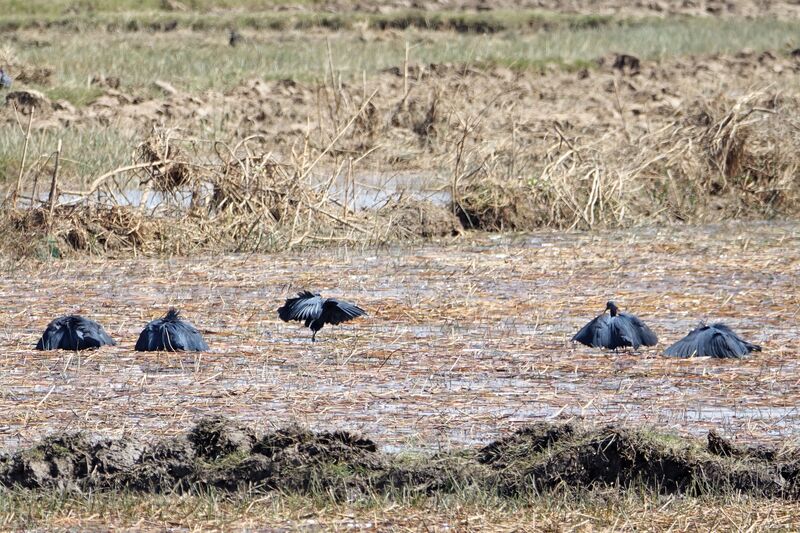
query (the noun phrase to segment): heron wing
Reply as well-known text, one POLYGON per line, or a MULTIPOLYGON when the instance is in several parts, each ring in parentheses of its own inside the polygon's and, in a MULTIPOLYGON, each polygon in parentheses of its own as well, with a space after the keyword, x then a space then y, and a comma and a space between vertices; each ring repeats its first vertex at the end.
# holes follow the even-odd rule
POLYGON ((284 305, 278 309, 279 316, 282 320, 287 322, 291 320, 302 321, 311 321, 321 317, 323 310, 323 299, 317 294, 312 293, 307 290, 298 294, 298 297, 287 299, 284 305))
POLYGON ((208 347, 201 334, 190 323, 180 320, 171 320, 157 319, 148 324, 141 333, 135 348, 138 351, 207 351, 208 347))
POLYGON ((325 323, 335 325, 367 314, 363 309, 351 303, 339 300, 328 299, 324 307, 322 317, 325 323))
POLYGON ((168 351, 206 351, 209 349, 200 332, 194 326, 187 322, 179 321, 168 323, 164 329, 166 333, 164 349, 168 351))
POLYGON ((52 350, 59 349, 65 333, 64 329, 59 322, 56 320, 49 324, 36 345, 36 350, 52 350))
POLYGON ((760 345, 756 345, 751 343, 747 341, 743 341, 748 350, 748 352, 754 352, 752 351, 760 352, 762 351, 762 347, 760 345))
POLYGON ((744 355, 752 351, 760 351, 762 350, 761 346, 753 344, 743 339, 729 327, 722 323, 715 323, 711 327, 724 333, 729 339, 733 339, 742 346, 745 351, 741 354, 744 355))
POLYGON ((76 317, 74 328, 78 338, 78 343, 79 349, 90 348, 97 348, 106 345, 115 345, 116 343, 107 333, 102 326, 98 322, 82 317, 76 317))
POLYGON ((707 355, 702 337, 709 328, 705 326, 693 330, 682 339, 676 342, 670 346, 664 351, 665 355, 684 358, 707 355))
POLYGON ((658 339, 655 333, 640 319, 634 315, 625 313, 621 313, 617 316, 621 317, 630 324, 631 328, 630 336, 632 336, 631 343, 637 349, 640 345, 649 346, 654 346, 658 343, 658 339))
POLYGON ((665 355, 679 357, 708 356, 718 358, 739 358, 754 350, 760 350, 759 346, 753 345, 743 340, 726 325, 719 323, 709 326, 701 326, 692 331, 688 335, 665 350, 665 355))
POLYGON ((135 346, 135 351, 158 351, 158 336, 157 332, 159 329, 160 318, 159 320, 153 321, 147 324, 140 334, 140 335, 135 346))
POLYGON ((610 344, 610 337, 609 318, 605 313, 594 318, 576 333, 571 340, 592 347, 605 347, 610 344))
POLYGON ((711 328, 710 333, 705 340, 706 355, 718 358, 739 358, 749 352, 746 347, 735 335, 731 335, 726 332, 711 328))
POLYGON ((636 349, 641 345, 636 327, 625 317, 621 315, 618 315, 609 319, 609 342, 605 347, 609 348, 632 347, 636 349))

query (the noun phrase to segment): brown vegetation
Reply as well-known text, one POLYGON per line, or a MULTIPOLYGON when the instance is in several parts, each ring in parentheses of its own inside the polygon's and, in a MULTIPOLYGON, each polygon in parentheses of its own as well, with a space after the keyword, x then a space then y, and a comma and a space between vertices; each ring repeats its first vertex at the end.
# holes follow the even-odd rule
POLYGON ((348 501, 375 495, 439 495, 468 490, 516 497, 562 488, 583 490, 603 486, 625 490, 642 486, 666 494, 742 494, 771 498, 797 498, 800 494, 800 456, 794 449, 773 449, 767 454, 751 455, 742 451, 734 458, 712 447, 702 448, 697 442, 617 427, 592 428, 574 424, 541 423, 524 428, 479 450, 447 450, 430 457, 400 459, 381 451, 375 441, 346 431, 317 433, 297 428, 282 429, 262 435, 223 418, 203 419, 185 435, 146 444, 134 438, 101 441, 80 433, 53 435, 34 446, 0 459, 0 487, 50 488, 92 490, 115 489, 161 492, 207 487, 325 494, 348 501))
MULTIPOLYGON (((158 253, 190 253, 196 250, 274 250, 335 241, 374 245, 398 239, 449 235, 459 232, 446 210, 458 216, 463 227, 497 231, 541 228, 598 228, 676 221, 699 222, 729 218, 795 216, 800 200, 797 173, 800 136, 793 135, 800 94, 782 81, 800 69, 795 58, 745 53, 736 56, 682 59, 659 65, 623 55, 599 62, 597 68, 573 73, 550 70, 537 74, 506 69, 435 65, 391 69, 362 86, 342 83, 307 86, 291 81, 249 83, 226 94, 210 93, 200 97, 177 92, 163 99, 141 100, 113 89, 83 109, 61 104, 38 104, 34 93, 10 94, 5 113, 7 122, 15 120, 14 106, 25 111, 36 105, 31 130, 62 124, 80 128, 112 121, 145 137, 132 164, 102 176, 77 201, 57 212, 72 214, 55 228, 34 213, 16 214, 3 227, 31 231, 35 242, 47 238, 78 244, 76 250, 158 253), (414 217, 402 196, 387 195, 385 205, 376 211, 342 204, 341 185, 354 197, 359 175, 388 167, 416 172, 446 186, 453 206, 417 204, 414 217), (103 238, 88 226, 92 215, 113 213, 118 226, 122 211, 129 237, 96 248, 83 243, 103 238), (212 120, 235 132, 233 145, 194 138, 184 134, 212 120), (158 209, 135 208, 123 199, 132 194, 143 199, 159 197, 158 209), (741 87, 743 78, 753 80, 754 90, 738 93, 726 86, 741 87), (147 226, 155 241, 132 236, 147 226), (100 206, 90 207, 95 195, 105 192, 100 206)), ((111 231, 101 217, 94 226, 111 231)))
POLYGON ((0 449, 32 444, 48 434, 74 428, 117 439, 131 430, 152 439, 177 435, 193 417, 220 413, 262 430, 299 423, 318 430, 359 429, 395 448, 448 446, 490 441, 498 432, 557 415, 582 416, 599 425, 648 425, 696 437, 714 429, 741 442, 778 442, 790 439, 800 417, 794 406, 800 394, 795 317, 800 295, 795 289, 800 269, 799 225, 792 222, 743 222, 706 226, 655 227, 595 232, 542 231, 525 235, 469 235, 454 242, 407 247, 299 249, 276 254, 206 254, 194 257, 146 258, 74 257, 59 261, 6 261, 0 289, 6 301, 0 319, 7 334, 0 339, 2 380, 9 394, 0 397, 0 449), (643 319, 659 335, 660 345, 637 353, 611 353, 569 343, 569 338, 611 299, 643 319), (274 312, 287 296, 305 288, 358 303, 370 317, 321 331, 314 344, 303 325, 283 323, 274 312), (737 361, 666 358, 661 351, 687 334, 700 320, 724 322, 765 351, 737 361), (132 350, 144 324, 162 315, 169 306, 178 307, 202 332, 212 351, 201 354, 140 353, 132 350), (33 351, 40 334, 54 317, 79 313, 100 322, 119 344, 88 352, 33 351))
POLYGON ((255 155, 245 140, 233 148, 219 142, 215 146, 216 160, 202 164, 192 160, 181 145, 192 145, 169 130, 159 130, 137 147, 135 163, 122 171, 110 173, 93 182, 87 191, 70 191, 75 200, 51 207, 49 196, 43 201, 32 199, 33 207, 6 209, 1 227, 5 234, 25 237, 10 244, 7 250, 20 255, 41 255, 43 242, 48 244, 44 255, 68 255, 73 253, 138 254, 188 254, 210 249, 230 252, 289 249, 299 244, 334 242, 375 245, 394 240, 451 236, 461 231, 457 221, 446 207, 399 196, 389 197, 382 207, 365 212, 356 212, 331 194, 334 176, 325 183, 315 182, 311 174, 314 162, 299 158, 283 165, 268 155, 255 155), (138 188, 130 188, 130 178, 117 182, 111 179, 128 170, 138 173, 138 188))

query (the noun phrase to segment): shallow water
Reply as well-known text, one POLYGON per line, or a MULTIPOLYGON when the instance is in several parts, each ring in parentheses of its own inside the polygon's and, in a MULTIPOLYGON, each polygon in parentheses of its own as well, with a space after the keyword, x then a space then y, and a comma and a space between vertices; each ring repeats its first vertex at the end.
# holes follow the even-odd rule
MULTIPOLYGON (((316 178, 318 190, 326 192, 329 197, 340 205, 346 204, 349 209, 359 211, 379 209, 388 202, 399 197, 430 201, 436 205, 445 206, 450 205, 452 196, 445 180, 430 173, 392 173, 358 174, 349 179, 345 173, 333 178, 321 177, 316 178)), ((80 195, 62 192, 59 196, 60 203, 65 205, 87 201, 93 204, 141 207, 151 210, 167 208, 189 208, 193 201, 204 205, 213 195, 213 188, 208 183, 196 190, 179 190, 167 193, 158 192, 144 187, 117 190, 110 194, 106 191, 99 191, 87 198, 80 195)), ((41 191, 37 196, 38 203, 44 204, 48 202, 49 191, 41 191)), ((21 200, 20 205, 25 208, 31 205, 31 200, 21 200)))
POLYGON ((0 283, 5 304, 0 312, 0 447, 23 446, 55 430, 80 429, 111 436, 133 433, 155 436, 180 432, 201 416, 223 413, 265 430, 291 423, 363 431, 392 449, 485 443, 520 426, 537 420, 576 417, 599 423, 622 422, 701 436, 712 427, 742 440, 766 441, 800 436, 797 315, 800 308, 800 224, 752 223, 702 227, 649 228, 601 233, 541 233, 533 235, 485 236, 455 244, 354 252, 342 249, 262 256, 63 261, 5 270, 0 283), (641 316, 661 337, 659 348, 614 354, 571 344, 568 339, 612 297, 624 308, 641 316), (680 360, 660 356, 660 351, 702 320, 723 320, 749 340, 764 345, 764 352, 742 361, 680 360), (285 297, 304 287, 353 300, 369 311, 368 318, 321 330, 316 344, 307 329, 278 321, 275 311, 285 297), (203 332, 213 351, 205 354, 136 353, 131 350, 142 326, 174 304, 203 332), (75 311, 99 320, 120 345, 82 354, 35 351, 31 349, 50 318, 75 311))

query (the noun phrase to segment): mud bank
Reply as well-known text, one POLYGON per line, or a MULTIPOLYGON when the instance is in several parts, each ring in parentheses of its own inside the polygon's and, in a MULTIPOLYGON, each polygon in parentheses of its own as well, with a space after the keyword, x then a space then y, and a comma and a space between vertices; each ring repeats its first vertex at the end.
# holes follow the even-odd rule
POLYGON ((347 500, 370 494, 442 494, 463 491, 488 491, 507 498, 560 488, 587 489, 599 486, 627 489, 643 487, 667 494, 695 495, 739 493, 764 497, 796 499, 800 491, 800 453, 786 448, 745 447, 733 444, 712 431, 706 443, 636 429, 608 426, 600 428, 571 423, 536 423, 479 449, 456 449, 431 455, 391 454, 383 452, 373 440, 345 431, 318 433, 291 427, 262 435, 221 416, 202 419, 184 435, 147 444, 132 438, 102 441, 80 432, 51 435, 36 446, 0 457, 0 484, 9 488, 89 490, 127 490, 145 492, 169 492, 211 487, 229 490, 284 491, 306 493, 319 491, 347 500))

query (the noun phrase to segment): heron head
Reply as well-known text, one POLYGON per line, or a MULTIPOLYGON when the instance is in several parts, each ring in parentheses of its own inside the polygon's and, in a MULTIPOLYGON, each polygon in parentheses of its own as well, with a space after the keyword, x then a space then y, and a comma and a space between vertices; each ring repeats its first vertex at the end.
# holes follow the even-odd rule
POLYGON ((612 317, 617 316, 618 312, 618 308, 616 304, 612 301, 608 301, 605 309, 609 311, 612 317))

